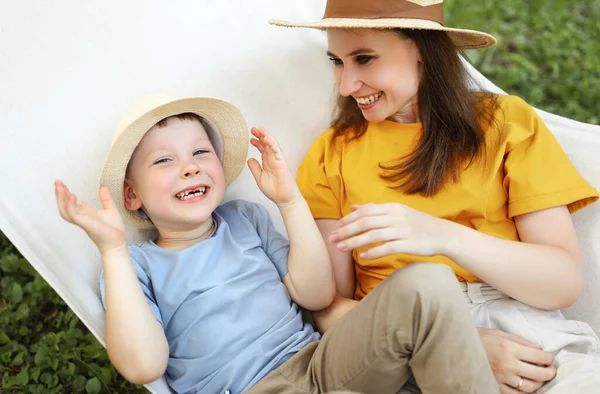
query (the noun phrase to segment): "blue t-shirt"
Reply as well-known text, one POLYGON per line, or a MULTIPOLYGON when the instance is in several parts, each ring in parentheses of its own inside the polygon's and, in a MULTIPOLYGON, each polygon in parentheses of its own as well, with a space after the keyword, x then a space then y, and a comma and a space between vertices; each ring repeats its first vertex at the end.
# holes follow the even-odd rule
POLYGON ((303 322, 299 308, 292 301, 281 279, 287 274, 288 242, 274 227, 265 208, 258 204, 240 200, 227 203, 217 208, 213 214, 216 227, 210 238, 181 251, 163 249, 151 241, 131 246, 129 250, 142 288, 152 311, 163 327, 169 344, 170 355, 166 375, 168 383, 177 393, 222 393, 228 390, 233 394, 243 393, 309 343, 319 339, 319 335, 310 325, 303 322))

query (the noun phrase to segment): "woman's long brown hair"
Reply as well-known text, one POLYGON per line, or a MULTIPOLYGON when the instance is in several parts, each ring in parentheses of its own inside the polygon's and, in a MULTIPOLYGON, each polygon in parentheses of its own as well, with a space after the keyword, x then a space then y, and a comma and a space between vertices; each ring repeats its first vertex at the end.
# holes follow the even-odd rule
MULTIPOLYGON (((409 194, 420 194, 426 196, 432 196, 439 192, 447 182, 457 182, 463 169, 485 154, 485 131, 495 123, 495 116, 498 106, 496 96, 488 92, 474 93, 468 88, 471 81, 455 47, 446 33, 442 31, 414 30, 397 30, 398 35, 405 39, 413 40, 417 46, 423 61, 421 79, 417 94, 418 110, 423 129, 423 133, 415 150, 406 156, 398 158, 396 163, 379 163, 382 170, 381 178, 390 182, 391 187, 398 188, 409 194)), ((368 123, 364 118, 354 98, 339 95, 337 103, 336 114, 330 126, 335 129, 336 136, 348 135, 353 140, 366 133, 368 123)))

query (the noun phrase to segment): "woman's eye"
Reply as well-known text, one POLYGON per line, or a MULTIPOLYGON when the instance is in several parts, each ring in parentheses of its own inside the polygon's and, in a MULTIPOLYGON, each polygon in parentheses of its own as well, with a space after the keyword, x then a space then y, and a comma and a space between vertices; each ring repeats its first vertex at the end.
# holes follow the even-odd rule
POLYGON ((338 58, 333 57, 329 57, 329 60, 335 65, 341 65, 342 63, 342 61, 338 58))
POLYGON ((360 55, 356 57, 356 59, 357 63, 362 64, 366 64, 370 62, 373 58, 373 56, 369 55, 360 55))
POLYGON ((205 149, 199 149, 195 151, 194 152, 193 154, 194 156, 206 153, 210 152, 209 151, 205 149))

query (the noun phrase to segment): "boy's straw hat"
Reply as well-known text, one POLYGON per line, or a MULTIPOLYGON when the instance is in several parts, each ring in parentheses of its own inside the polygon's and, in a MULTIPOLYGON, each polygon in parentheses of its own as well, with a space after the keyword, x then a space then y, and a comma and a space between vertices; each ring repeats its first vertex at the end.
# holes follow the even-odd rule
POLYGON ((273 19, 268 22, 274 25, 288 27, 300 27, 324 30, 328 28, 364 28, 387 29, 396 28, 446 31, 457 49, 470 49, 490 47, 496 43, 496 39, 492 35, 482 32, 471 30, 443 27, 443 0, 328 0, 324 16, 319 22, 295 22, 273 19))
POLYGON ((244 167, 248 150, 248 130, 246 122, 242 114, 234 105, 222 100, 206 97, 199 97, 176 99, 164 94, 154 94, 144 96, 130 108, 116 128, 111 147, 108 153, 100 179, 100 186, 106 186, 110 191, 117 207, 120 211, 126 226, 144 229, 151 229, 155 226, 148 220, 126 209, 124 205, 123 185, 128 164, 135 149, 146 133, 158 122, 168 117, 184 113, 194 113, 202 118, 202 122, 222 164, 224 172, 226 186, 230 185, 237 177, 244 167))

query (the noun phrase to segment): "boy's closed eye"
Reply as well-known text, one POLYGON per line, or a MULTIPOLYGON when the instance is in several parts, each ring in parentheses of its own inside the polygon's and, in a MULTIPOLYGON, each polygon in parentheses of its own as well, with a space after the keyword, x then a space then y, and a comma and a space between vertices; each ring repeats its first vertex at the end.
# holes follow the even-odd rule
POLYGON ((170 161, 172 160, 169 158, 162 158, 155 160, 153 163, 153 165, 155 165, 169 162, 170 161))

